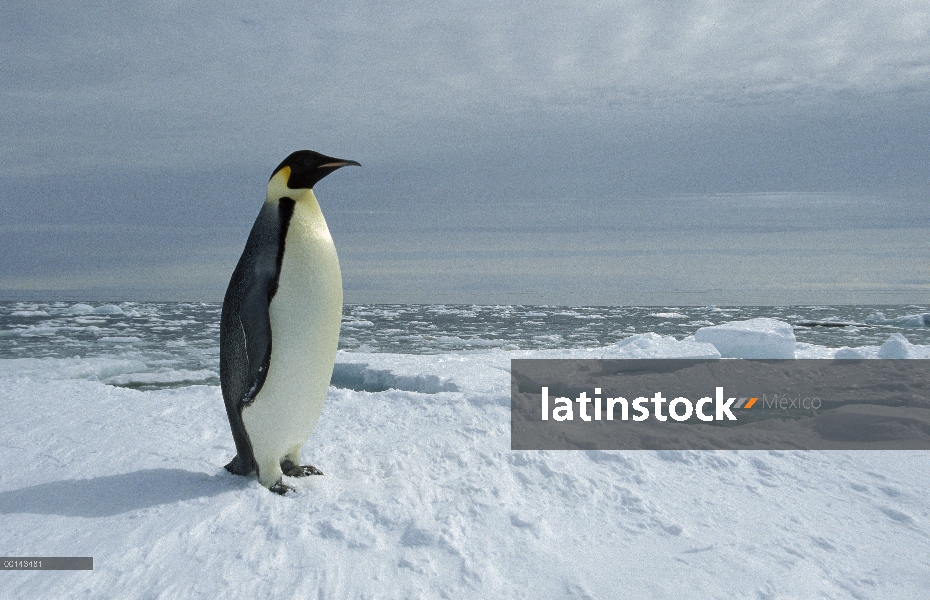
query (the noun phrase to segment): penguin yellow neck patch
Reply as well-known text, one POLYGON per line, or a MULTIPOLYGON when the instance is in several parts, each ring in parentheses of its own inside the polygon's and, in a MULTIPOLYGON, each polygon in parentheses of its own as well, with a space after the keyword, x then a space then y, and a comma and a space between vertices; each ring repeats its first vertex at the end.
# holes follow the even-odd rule
POLYGON ((268 184, 267 195, 267 200, 275 200, 282 197, 290 197, 296 199, 310 190, 302 189, 292 189, 287 186, 292 172, 290 166, 284 166, 273 175, 268 184))

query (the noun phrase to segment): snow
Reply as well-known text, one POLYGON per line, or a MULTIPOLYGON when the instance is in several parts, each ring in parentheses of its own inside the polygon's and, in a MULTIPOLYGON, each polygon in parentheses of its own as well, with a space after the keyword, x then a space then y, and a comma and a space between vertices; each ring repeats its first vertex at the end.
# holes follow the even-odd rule
MULTIPOLYGON (((336 378, 318 427, 302 452, 325 476, 287 481, 298 490, 284 498, 270 493, 253 479, 230 475, 221 468, 235 453, 218 386, 199 385, 142 391, 106 384, 114 378, 129 381, 147 365, 117 357, 0 360, 0 447, 5 465, 0 471, 0 546, 6 556, 94 556, 94 571, 3 573, 3 596, 13 598, 694 598, 914 598, 926 595, 930 580, 925 561, 930 552, 930 452, 783 452, 510 451, 509 359, 545 357, 710 357, 742 352, 742 357, 783 354, 789 338, 782 324, 755 321, 706 328, 683 340, 647 333, 606 348, 537 351, 489 349, 426 356, 340 351, 336 378)), ((930 347, 912 345, 896 333, 882 347, 862 350, 863 355, 929 356, 930 347)), ((832 357, 843 351, 798 343, 798 354, 832 357)))
POLYGON ((795 358, 796 339, 791 325, 777 319, 765 318, 757 318, 744 321, 735 321, 719 325, 703 327, 695 332, 694 338, 697 342, 713 344, 723 358, 780 359, 788 359, 795 358))

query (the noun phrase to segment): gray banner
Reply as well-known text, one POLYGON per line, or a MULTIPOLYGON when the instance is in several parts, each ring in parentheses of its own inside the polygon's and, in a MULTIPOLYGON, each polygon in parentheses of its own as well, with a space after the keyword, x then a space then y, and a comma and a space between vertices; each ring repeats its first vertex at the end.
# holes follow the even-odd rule
POLYGON ((656 450, 742 449, 786 450, 791 449, 930 449, 930 360, 706 360, 682 359, 575 360, 511 360, 512 392, 511 448, 546 450, 571 449, 633 449, 656 450))
POLYGON ((0 569, 5 570, 93 570, 93 557, 0 557, 0 569))

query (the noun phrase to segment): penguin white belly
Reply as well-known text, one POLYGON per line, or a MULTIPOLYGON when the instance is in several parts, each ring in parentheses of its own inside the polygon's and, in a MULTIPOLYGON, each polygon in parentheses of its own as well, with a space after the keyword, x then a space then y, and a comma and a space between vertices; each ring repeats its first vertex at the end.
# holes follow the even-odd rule
POLYGON ((259 479, 266 487, 273 484, 281 477, 280 462, 284 457, 300 465, 300 448, 307 441, 319 418, 331 378, 338 342, 342 311, 342 281, 335 247, 318 204, 311 191, 296 202, 287 232, 277 291, 269 306, 272 340, 269 370, 263 386, 253 402, 242 410, 242 416, 259 470, 259 479))

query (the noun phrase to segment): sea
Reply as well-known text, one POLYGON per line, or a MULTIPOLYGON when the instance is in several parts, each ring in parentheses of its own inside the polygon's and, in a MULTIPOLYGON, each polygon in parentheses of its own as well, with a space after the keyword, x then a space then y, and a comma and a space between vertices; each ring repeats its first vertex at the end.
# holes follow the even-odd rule
MULTIPOLYGON (((495 305, 346 304, 339 345, 343 353, 381 353, 423 355, 485 352, 489 350, 540 350, 594 348, 614 344, 633 335, 652 333, 681 340, 694 334, 698 328, 761 317, 777 319, 792 324, 797 341, 830 348, 879 346, 895 333, 903 334, 912 345, 930 345, 930 305, 899 305, 849 306, 845 305, 702 307, 590 307, 495 305)), ((0 302, 0 359, 71 359, 54 363, 57 369, 79 368, 94 363, 93 376, 110 385, 145 390, 219 384, 219 325, 221 310, 220 303, 167 302, 0 302)), ((14 372, 18 363, 6 363, 14 372)))

